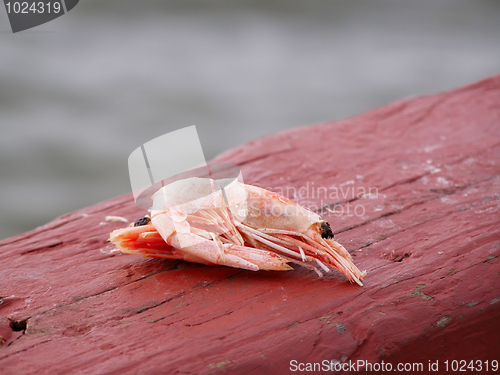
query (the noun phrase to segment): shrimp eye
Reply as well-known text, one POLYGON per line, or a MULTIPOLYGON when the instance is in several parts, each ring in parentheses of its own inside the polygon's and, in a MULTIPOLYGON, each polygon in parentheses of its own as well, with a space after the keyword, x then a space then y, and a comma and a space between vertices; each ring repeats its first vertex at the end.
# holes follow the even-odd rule
POLYGON ((334 235, 332 231, 329 223, 325 221, 322 221, 320 225, 320 231, 322 238, 327 239, 333 239, 334 237, 334 235))
POLYGON ((148 217, 143 217, 134 222, 134 227, 142 226, 145 225, 146 225, 152 220, 148 217))

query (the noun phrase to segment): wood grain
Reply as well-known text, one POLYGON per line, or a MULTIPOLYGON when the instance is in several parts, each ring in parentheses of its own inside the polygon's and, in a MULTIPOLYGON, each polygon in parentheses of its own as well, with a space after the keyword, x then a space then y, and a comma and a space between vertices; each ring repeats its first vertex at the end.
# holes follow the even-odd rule
POLYGON ((247 143, 215 158, 240 165, 245 182, 277 191, 320 213, 331 223, 336 239, 352 252, 356 266, 367 272, 363 288, 350 283, 338 272, 319 279, 315 273, 299 267, 289 272, 254 272, 222 267, 111 254, 107 240, 109 232, 125 224, 105 222, 106 215, 124 216, 132 222, 143 214, 129 194, 65 215, 37 229, 0 242, 0 368, 2 374, 33 373, 283 373, 289 371, 291 359, 299 362, 346 361, 422 362, 427 370, 428 360, 500 359, 500 86, 500 75, 454 91, 430 96, 405 99, 346 120, 293 129, 247 143))

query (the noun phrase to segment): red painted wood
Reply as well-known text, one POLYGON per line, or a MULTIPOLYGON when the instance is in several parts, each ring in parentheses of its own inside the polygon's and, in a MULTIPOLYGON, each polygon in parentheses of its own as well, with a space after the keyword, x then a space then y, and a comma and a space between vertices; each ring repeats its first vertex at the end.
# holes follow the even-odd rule
POLYGON ((444 373, 444 360, 500 359, 500 131, 500 75, 451 92, 401 100, 350 119, 294 129, 259 139, 224 153, 215 160, 240 164, 245 182, 282 192, 312 209, 339 203, 334 212, 323 215, 331 224, 338 241, 352 252, 357 267, 368 272, 362 288, 350 283, 337 272, 320 280, 315 273, 299 267, 289 272, 259 272, 110 254, 111 246, 106 242, 109 232, 124 224, 105 222, 105 215, 121 215, 132 221, 144 213, 134 205, 130 194, 65 215, 33 231, 0 241, 0 373, 9 374, 36 372, 129 373, 185 372, 192 373, 282 373, 290 368, 290 361, 319 362, 323 360, 385 362, 423 362, 440 360, 440 373, 444 373), (354 195, 371 189, 372 195, 359 198, 354 195), (348 208, 357 210, 358 215, 346 214, 348 208), (346 213, 339 216, 340 206, 346 213))

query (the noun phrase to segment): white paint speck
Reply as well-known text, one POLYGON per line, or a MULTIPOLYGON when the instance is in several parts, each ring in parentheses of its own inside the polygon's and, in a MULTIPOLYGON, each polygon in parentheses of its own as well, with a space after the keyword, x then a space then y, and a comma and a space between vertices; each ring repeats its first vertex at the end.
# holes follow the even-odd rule
POLYGON ((392 220, 388 219, 384 219, 386 220, 379 220, 375 222, 381 227, 384 228, 393 228, 395 225, 392 220))
POLYGON ((425 152, 428 153, 432 152, 434 150, 442 147, 442 145, 440 144, 435 144, 437 145, 426 146, 424 149, 425 152))
POLYGON ((442 170, 439 168, 431 165, 430 172, 432 174, 438 173, 442 170))
POLYGON ((451 183, 443 177, 438 177, 436 181, 438 183, 436 184, 443 185, 450 185, 451 183))
POLYGON ((450 196, 444 196, 440 198, 440 200, 441 202, 447 204, 453 204, 457 203, 457 200, 456 200, 450 196))
POLYGON ((354 184, 356 182, 353 180, 349 180, 345 182, 340 184, 339 186, 342 186, 354 184))
POLYGON ((116 216, 108 215, 110 216, 106 216, 105 219, 106 222, 120 222, 127 223, 129 222, 128 219, 125 218, 120 216, 116 216))
POLYGON ((476 163, 478 161, 475 158, 471 157, 467 159, 464 161, 464 165, 465 164, 470 166, 476 163))

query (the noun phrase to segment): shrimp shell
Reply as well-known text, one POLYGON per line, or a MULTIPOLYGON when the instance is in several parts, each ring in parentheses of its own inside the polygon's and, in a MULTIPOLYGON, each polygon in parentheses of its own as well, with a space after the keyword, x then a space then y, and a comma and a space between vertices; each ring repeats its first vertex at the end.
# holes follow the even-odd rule
POLYGON ((254 186, 235 181, 219 184, 213 180, 202 178, 189 178, 166 186, 153 195, 153 205, 150 219, 139 220, 131 226, 113 231, 108 239, 123 253, 156 258, 177 259, 211 265, 222 265, 250 270, 291 270, 290 263, 299 265, 315 271, 320 277, 334 269, 340 271, 351 281, 361 285, 366 272, 362 272, 353 264, 352 257, 344 247, 334 240, 330 225, 317 214, 306 209, 282 195, 254 186))

